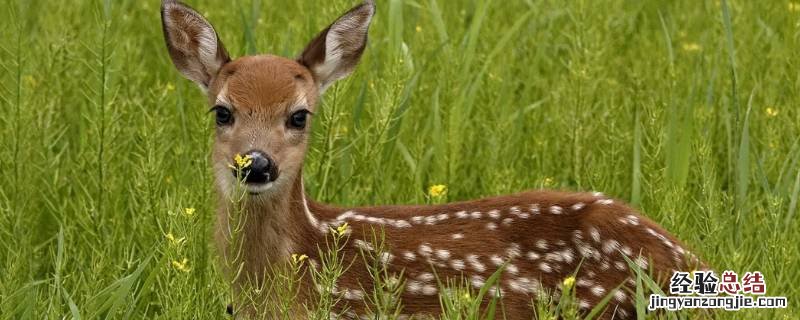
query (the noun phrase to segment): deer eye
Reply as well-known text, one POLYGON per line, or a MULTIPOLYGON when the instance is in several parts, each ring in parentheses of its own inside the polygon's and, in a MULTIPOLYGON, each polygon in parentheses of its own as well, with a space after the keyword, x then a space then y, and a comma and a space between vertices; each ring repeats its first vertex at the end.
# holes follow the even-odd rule
POLYGON ((304 109, 295 112, 291 114, 287 122, 288 127, 295 129, 304 129, 306 125, 307 120, 307 116, 311 113, 309 110, 304 109))
POLYGON ((233 123, 233 116, 232 112, 229 108, 220 105, 214 106, 211 111, 215 112, 216 119, 216 124, 219 126, 225 126, 229 125, 233 123))

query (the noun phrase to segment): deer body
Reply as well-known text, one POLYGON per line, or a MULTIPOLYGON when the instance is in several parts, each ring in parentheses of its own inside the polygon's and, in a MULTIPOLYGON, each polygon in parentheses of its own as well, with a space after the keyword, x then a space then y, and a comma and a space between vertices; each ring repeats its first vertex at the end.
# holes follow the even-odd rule
MULTIPOLYGON (((440 313, 438 279, 462 278, 478 290, 500 266, 506 266, 491 294, 502 296, 507 319, 532 319, 532 302, 544 293, 559 295, 559 286, 565 278, 575 275, 575 290, 580 308, 586 313, 607 295, 612 297, 601 317, 624 319, 634 316, 632 293, 635 277, 627 260, 652 273, 660 284, 675 270, 686 270, 700 263, 673 236, 628 206, 597 193, 574 193, 539 191, 433 206, 392 206, 341 208, 315 202, 304 194, 302 168, 307 146, 308 122, 315 111, 320 92, 353 70, 366 45, 368 27, 375 8, 370 1, 355 7, 320 33, 296 60, 266 55, 245 57, 231 60, 212 26, 200 14, 175 0, 162 1, 164 32, 170 55, 179 71, 205 89, 217 123, 213 157, 219 202, 216 241, 224 260, 242 259, 241 281, 258 281, 274 266, 286 265, 293 254, 307 255, 311 269, 320 263, 319 250, 331 235, 332 229, 347 223, 349 235, 341 253, 349 267, 336 284, 342 318, 359 318, 365 315, 365 297, 374 285, 359 255, 373 250, 369 237, 375 229, 384 233, 387 250, 379 257, 390 273, 405 275, 402 299, 404 317, 440 313), (239 210, 246 219, 241 231, 241 255, 230 251, 231 217, 239 210), (238 208, 231 200, 240 179, 248 195, 238 208), (249 163, 230 165, 244 153, 249 163)), ((302 278, 297 311, 302 302, 313 302, 317 292, 308 276, 302 278)), ((257 314, 246 301, 236 306, 239 314, 257 314)))

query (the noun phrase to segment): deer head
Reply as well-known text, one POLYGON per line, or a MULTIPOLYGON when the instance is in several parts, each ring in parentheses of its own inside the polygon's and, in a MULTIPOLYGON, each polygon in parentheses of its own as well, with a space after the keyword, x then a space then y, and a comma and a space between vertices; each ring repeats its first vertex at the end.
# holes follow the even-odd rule
POLYGON ((247 56, 232 60, 215 29, 203 16, 191 8, 177 1, 165 0, 162 4, 163 29, 168 50, 174 64, 183 75, 197 84, 206 92, 208 103, 216 117, 216 135, 213 151, 214 168, 218 188, 227 195, 237 178, 242 179, 249 193, 254 197, 284 191, 298 179, 307 148, 310 123, 316 110, 320 95, 332 83, 350 74, 358 63, 366 45, 369 25, 375 10, 373 1, 367 1, 344 14, 313 39, 296 60, 270 55, 247 56), (251 164, 242 172, 229 166, 238 154, 250 158, 251 164))

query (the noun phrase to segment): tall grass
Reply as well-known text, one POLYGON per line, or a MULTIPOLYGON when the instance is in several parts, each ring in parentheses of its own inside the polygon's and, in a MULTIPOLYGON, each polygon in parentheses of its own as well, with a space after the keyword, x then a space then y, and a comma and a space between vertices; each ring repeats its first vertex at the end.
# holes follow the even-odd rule
MULTIPOLYGON (((313 142, 304 169, 306 186, 313 199, 347 205, 427 202, 425 191, 431 184, 447 184, 449 200, 462 200, 535 188, 595 190, 629 201, 678 236, 717 270, 763 271, 770 295, 793 297, 800 295, 800 253, 797 212, 800 193, 800 132, 798 4, 793 1, 593 1, 379 0, 367 50, 356 73, 328 90, 315 121, 313 142)), ((219 319, 233 295, 211 243, 215 202, 209 159, 212 127, 201 92, 174 71, 163 44, 157 2, 125 0, 32 1, 0 0, 0 234, 0 313, 3 318, 110 318, 219 319)), ((355 2, 351 1, 189 0, 214 23, 231 54, 264 52, 295 56, 310 38, 355 2)), ((440 279, 445 319, 476 319, 495 314, 476 307, 477 294, 456 279, 440 279)), ((713 313, 719 319, 792 319, 797 306, 784 310, 751 310, 713 313)), ((394 313, 391 281, 371 298, 375 313, 394 313)), ((568 301, 541 299, 530 306, 546 314, 571 315, 568 301)), ((323 304, 314 310, 320 318, 329 316, 323 304)), ((667 318, 695 317, 697 313, 681 313, 667 318)), ((336 268, 318 281, 335 278, 336 268)), ((641 291, 648 289, 647 278, 641 277, 641 291)), ((503 309, 502 298, 493 307, 503 309)))

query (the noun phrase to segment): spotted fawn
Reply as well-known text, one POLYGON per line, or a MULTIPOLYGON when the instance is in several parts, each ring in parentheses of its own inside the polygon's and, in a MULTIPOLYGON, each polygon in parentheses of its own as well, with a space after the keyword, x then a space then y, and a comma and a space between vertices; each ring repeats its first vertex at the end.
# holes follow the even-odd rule
MULTIPOLYGON (((161 9, 163 29, 169 55, 180 73, 203 88, 216 119, 216 133, 212 156, 219 201, 216 240, 223 261, 231 258, 228 246, 234 187, 240 182, 249 194, 241 205, 247 220, 242 230, 241 258, 243 265, 239 279, 261 279, 270 267, 288 263, 294 253, 308 256, 307 269, 319 265, 319 250, 332 234, 332 229, 347 222, 349 234, 340 253, 349 267, 337 282, 335 293, 340 298, 338 318, 357 319, 366 317, 365 297, 374 285, 360 254, 374 249, 367 236, 377 229, 384 233, 388 250, 379 259, 390 272, 405 275, 401 296, 404 318, 440 314, 437 279, 458 278, 478 290, 501 265, 505 268, 498 282, 487 291, 503 298, 504 314, 508 319, 533 319, 533 302, 546 292, 558 297, 564 278, 575 277, 574 292, 579 309, 586 313, 606 297, 611 297, 600 319, 627 319, 635 316, 632 293, 635 287, 635 266, 648 271, 661 286, 674 270, 689 270, 703 264, 687 248, 661 227, 632 208, 599 193, 573 193, 550 191, 535 191, 442 205, 388 206, 344 208, 312 201, 304 192, 302 169, 308 142, 310 123, 325 89, 354 70, 366 46, 369 25, 376 6, 369 0, 349 10, 315 37, 297 58, 289 59, 268 54, 231 59, 214 28, 200 13, 177 1, 164 0, 161 9), (250 161, 244 169, 230 165, 240 153, 250 161)), ((301 281, 298 304, 314 301, 316 291, 307 275, 301 281)), ((249 308, 244 300, 236 306, 237 312, 249 308)))

